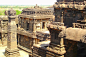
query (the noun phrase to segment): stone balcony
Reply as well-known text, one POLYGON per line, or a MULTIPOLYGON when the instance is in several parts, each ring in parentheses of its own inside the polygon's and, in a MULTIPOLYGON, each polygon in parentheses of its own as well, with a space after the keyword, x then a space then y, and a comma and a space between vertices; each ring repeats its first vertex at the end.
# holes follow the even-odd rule
POLYGON ((64 23, 58 22, 52 22, 52 23, 47 25, 48 28, 60 30, 60 31, 64 29, 65 28, 64 23))
POLYGON ((74 23, 73 24, 73 28, 79 28, 86 29, 86 24, 74 23))

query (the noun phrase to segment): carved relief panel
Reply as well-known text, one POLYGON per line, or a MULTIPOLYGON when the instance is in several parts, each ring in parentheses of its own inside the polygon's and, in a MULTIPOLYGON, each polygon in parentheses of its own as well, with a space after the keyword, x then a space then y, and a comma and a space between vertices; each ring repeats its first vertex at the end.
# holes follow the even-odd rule
POLYGON ((11 36, 11 32, 8 32, 8 36, 7 41, 11 41, 11 38, 10 40, 11 36))
POLYGON ((61 10, 60 9, 56 9, 55 12, 55 21, 62 21, 60 20, 61 18, 61 10))
POLYGON ((1 27, 3 31, 7 31, 8 22, 6 21, 7 22, 2 22, 1 27))

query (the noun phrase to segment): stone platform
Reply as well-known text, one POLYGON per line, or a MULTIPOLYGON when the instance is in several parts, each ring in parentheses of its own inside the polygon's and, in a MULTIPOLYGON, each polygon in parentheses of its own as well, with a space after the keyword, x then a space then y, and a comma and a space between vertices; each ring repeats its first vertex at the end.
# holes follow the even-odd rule
MULTIPOLYGON (((0 57, 7 57, 3 54, 5 54, 5 48, 8 46, 0 46, 0 57)), ((29 53, 28 53, 24 51, 19 49, 20 57, 29 57, 29 53)))

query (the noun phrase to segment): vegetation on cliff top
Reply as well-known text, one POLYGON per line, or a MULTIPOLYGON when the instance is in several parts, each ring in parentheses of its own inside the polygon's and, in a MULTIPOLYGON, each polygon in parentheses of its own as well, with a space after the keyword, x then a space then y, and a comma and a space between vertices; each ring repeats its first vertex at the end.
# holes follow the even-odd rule
MULTIPOLYGON (((14 8, 12 9, 16 10, 16 15, 22 14, 21 13, 24 8, 28 8, 36 6, 34 5, 28 5, 30 6, 26 5, 26 6, 21 5, 21 6, 16 5, 10 6, 12 5, 0 5, 0 15, 6 15, 4 14, 5 10, 9 10, 10 8, 14 8)), ((39 5, 43 8, 45 8, 49 6, 51 5, 39 5)))
MULTIPOLYGON (((0 10, 0 15, 5 15, 5 10, 0 10)), ((16 10, 16 15, 22 14, 21 13, 22 11, 16 10)))

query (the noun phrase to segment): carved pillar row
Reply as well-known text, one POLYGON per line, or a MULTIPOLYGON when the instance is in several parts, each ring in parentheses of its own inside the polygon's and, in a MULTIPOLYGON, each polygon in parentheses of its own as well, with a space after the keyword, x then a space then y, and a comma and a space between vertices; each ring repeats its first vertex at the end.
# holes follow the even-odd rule
POLYGON ((62 12, 61 23, 63 23, 63 10, 62 12))

